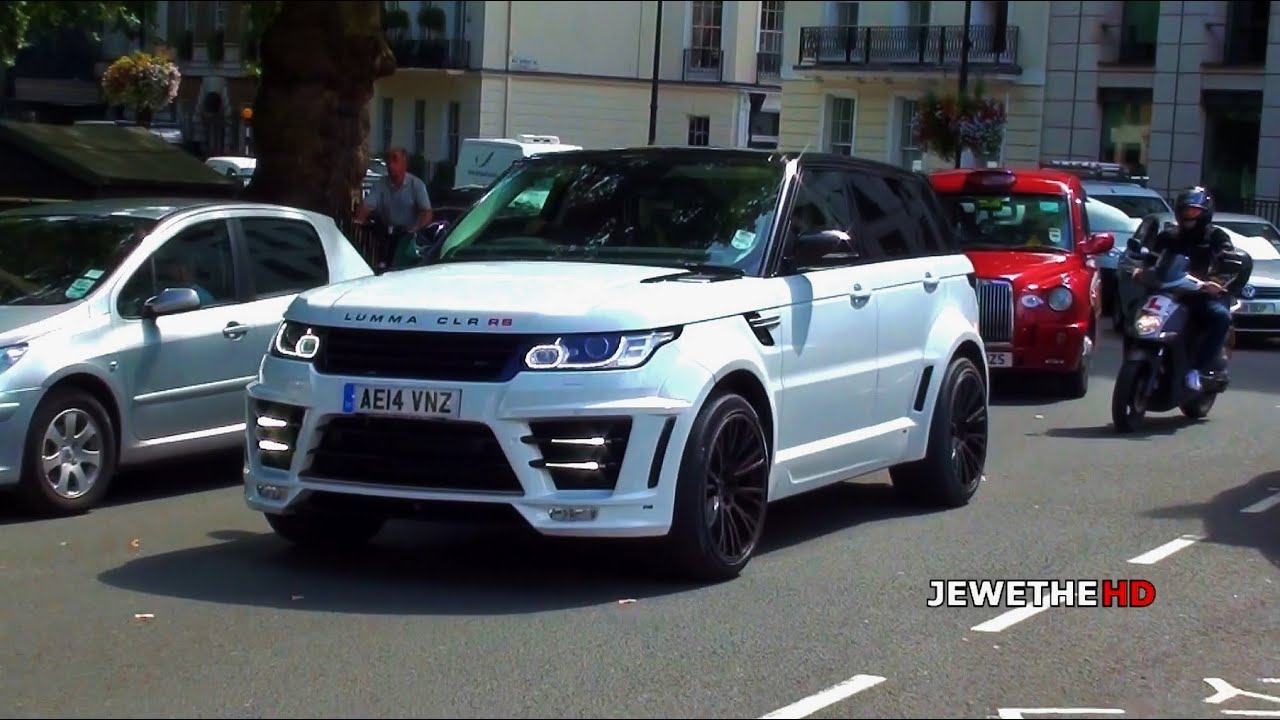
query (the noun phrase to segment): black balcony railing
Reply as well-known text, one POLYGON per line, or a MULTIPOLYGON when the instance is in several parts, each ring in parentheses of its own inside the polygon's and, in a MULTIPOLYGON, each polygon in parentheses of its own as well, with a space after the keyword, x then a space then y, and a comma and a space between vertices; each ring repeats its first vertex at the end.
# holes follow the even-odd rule
MULTIPOLYGON (((827 26, 801 28, 799 63, 800 67, 833 66, 856 66, 879 69, 958 68, 963 55, 964 26, 827 26)), ((1018 27, 1008 25, 1001 36, 995 26, 976 25, 969 28, 970 47, 969 60, 970 66, 993 67, 1018 73, 1018 27)))
POLYGON ((450 69, 468 69, 470 65, 470 49, 469 42, 463 39, 417 38, 403 38, 388 40, 395 55, 397 64, 401 68, 450 69))
POLYGON ((772 84, 780 81, 781 74, 782 54, 778 52, 758 52, 756 60, 756 84, 772 84))
POLYGON ((686 81, 719 83, 723 81, 724 68, 723 63, 723 51, 718 48, 692 48, 684 50, 684 57, 682 79, 686 81))
POLYGON ((1119 45, 1116 64, 1145 66, 1154 65, 1156 58, 1156 44, 1134 40, 1123 40, 1119 45))

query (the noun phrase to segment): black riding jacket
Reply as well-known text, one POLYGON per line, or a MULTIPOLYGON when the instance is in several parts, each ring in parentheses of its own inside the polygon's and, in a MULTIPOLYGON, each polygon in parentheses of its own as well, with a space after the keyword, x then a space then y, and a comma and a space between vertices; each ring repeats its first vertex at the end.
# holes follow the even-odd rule
POLYGON ((1189 231, 1177 226, 1167 227, 1161 231, 1152 244, 1152 251, 1158 255, 1169 249, 1184 255, 1188 258, 1191 273, 1201 279, 1206 279, 1215 262, 1223 253, 1233 251, 1234 247, 1227 233, 1220 228, 1211 224, 1201 231, 1189 231))

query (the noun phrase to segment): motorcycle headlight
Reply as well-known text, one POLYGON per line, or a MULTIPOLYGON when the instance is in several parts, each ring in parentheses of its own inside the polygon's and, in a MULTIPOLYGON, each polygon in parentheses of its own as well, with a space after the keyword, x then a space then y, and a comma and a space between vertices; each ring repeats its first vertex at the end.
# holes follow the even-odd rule
POLYGON ((552 341, 536 345, 525 354, 524 363, 528 370, 599 370, 628 369, 642 366, 658 348, 676 339, 679 334, 679 330, 664 330, 630 333, 607 333, 561 336, 552 341))
POLYGON ((1135 319, 1134 326, 1135 331, 1140 335, 1149 335, 1158 331, 1162 325, 1162 321, 1158 316, 1149 314, 1144 314, 1135 319))
POLYGON ((19 361, 28 352, 28 346, 24 344, 9 345, 11 346, 0 347, 0 373, 3 373, 19 361))
POLYGON ((1053 310, 1061 312, 1069 309, 1072 305, 1074 299, 1073 294, 1069 288, 1060 286, 1049 292, 1046 299, 1049 306, 1053 310))
POLYGON ((311 327, 290 321, 283 321, 280 326, 273 340, 270 350, 271 354, 277 357, 299 360, 312 360, 318 353, 320 348, 321 340, 311 327))

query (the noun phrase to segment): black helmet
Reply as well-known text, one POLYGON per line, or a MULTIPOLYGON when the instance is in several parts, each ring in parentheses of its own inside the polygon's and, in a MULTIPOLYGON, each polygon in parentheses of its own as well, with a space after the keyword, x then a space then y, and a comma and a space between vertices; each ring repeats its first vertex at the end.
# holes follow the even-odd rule
POLYGON ((1212 196, 1208 190, 1201 185, 1184 191, 1177 196, 1174 206, 1174 212, 1178 225, 1182 228, 1188 230, 1204 230, 1212 220, 1214 213, 1215 205, 1212 196))

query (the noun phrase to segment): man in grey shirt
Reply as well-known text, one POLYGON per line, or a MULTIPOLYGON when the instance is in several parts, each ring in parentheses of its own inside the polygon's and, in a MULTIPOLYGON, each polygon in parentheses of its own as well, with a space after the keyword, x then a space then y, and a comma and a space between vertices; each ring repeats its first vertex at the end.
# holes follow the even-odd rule
MULTIPOLYGON (((406 149, 397 147, 386 152, 385 159, 389 174, 377 181, 356 212, 355 219, 358 224, 365 224, 371 214, 375 215, 383 225, 393 228, 399 233, 414 235, 432 222, 433 213, 426 185, 421 179, 407 172, 408 156, 406 149)), ((388 248, 392 254, 402 254, 388 248)), ((377 252, 380 257, 384 251, 377 252)))

